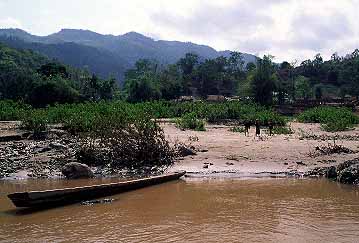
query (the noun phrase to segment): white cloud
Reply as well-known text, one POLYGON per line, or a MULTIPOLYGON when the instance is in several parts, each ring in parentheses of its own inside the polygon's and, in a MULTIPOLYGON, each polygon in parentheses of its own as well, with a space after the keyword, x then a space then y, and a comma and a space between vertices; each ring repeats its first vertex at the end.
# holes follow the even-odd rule
POLYGON ((10 17, 6 17, 8 18, 0 19, 0 28, 21 28, 23 27, 20 21, 16 19, 10 17))
POLYGON ((121 0, 64 0, 60 1, 38 0, 0 0, 0 16, 6 16, 0 22, 0 27, 15 27, 22 28, 34 34, 46 35, 58 31, 62 28, 74 28, 89 29, 104 34, 121 34, 131 31, 136 31, 160 39, 187 41, 209 45, 220 50, 228 49, 252 53, 261 55, 270 53, 276 57, 276 61, 311 58, 318 52, 322 52, 324 57, 329 57, 332 53, 337 51, 341 54, 348 53, 359 47, 359 23, 356 16, 359 11, 359 0, 327 0, 323 1, 303 0, 298 1, 294 0, 184 0, 180 1, 172 0, 133 0, 129 1, 121 0))

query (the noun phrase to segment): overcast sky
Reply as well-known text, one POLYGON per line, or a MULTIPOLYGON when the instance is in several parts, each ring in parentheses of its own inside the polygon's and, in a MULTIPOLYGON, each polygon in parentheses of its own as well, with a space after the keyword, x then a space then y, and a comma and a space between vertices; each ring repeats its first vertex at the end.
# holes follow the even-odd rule
POLYGON ((277 62, 285 60, 292 61, 296 59, 300 61, 312 57, 317 53, 321 53, 325 58, 329 58, 332 53, 337 52, 341 55, 348 53, 359 47, 359 0, 209 0, 83 0, 0 0, 0 28, 21 28, 33 34, 40 35, 47 35, 58 31, 63 28, 69 28, 88 29, 99 33, 119 35, 131 31, 135 31, 157 39, 186 41, 209 45, 218 50, 234 50, 259 55, 270 54, 275 56, 277 62))

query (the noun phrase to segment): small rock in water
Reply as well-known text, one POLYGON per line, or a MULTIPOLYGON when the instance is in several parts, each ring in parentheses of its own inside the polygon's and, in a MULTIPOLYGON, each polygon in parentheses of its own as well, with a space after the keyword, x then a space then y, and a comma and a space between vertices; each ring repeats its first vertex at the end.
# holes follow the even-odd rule
POLYGON ((94 173, 92 171, 87 165, 75 162, 73 162, 65 164, 61 170, 62 173, 66 178, 71 179, 88 178, 92 178, 94 177, 94 173))
POLYGON ((226 165, 230 166, 234 165, 234 163, 228 162, 226 162, 226 165))
POLYGON ((207 165, 206 163, 203 167, 204 169, 208 169, 209 167, 208 163, 207 165))

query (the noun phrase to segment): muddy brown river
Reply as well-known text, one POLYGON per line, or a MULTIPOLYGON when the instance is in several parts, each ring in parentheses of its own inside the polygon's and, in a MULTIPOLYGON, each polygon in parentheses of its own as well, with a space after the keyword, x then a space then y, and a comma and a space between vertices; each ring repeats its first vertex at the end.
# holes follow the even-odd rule
POLYGON ((100 183, 109 181, 79 181, 75 182, 39 180, 17 181, 0 181, 0 242, 359 242, 359 188, 335 183, 324 180, 291 179, 191 179, 180 180, 110 197, 116 200, 111 203, 86 206, 78 204, 35 212, 16 210, 7 198, 5 194, 17 191, 55 188, 100 183))

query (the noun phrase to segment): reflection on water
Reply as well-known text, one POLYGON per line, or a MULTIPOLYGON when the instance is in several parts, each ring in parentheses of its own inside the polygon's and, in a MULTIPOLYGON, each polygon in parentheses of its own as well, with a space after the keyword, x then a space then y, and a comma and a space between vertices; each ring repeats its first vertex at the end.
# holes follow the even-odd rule
MULTIPOLYGON (((16 191, 34 190, 85 185, 90 181, 65 182, 61 181, 24 181, 10 182, 0 181, 0 242, 37 242, 219 242, 308 242, 357 242, 359 235, 359 189, 323 180, 267 179, 236 180, 204 179, 198 180, 188 180, 168 183, 114 196, 116 200, 110 204, 99 204, 91 206, 74 205, 36 212, 31 214, 17 214, 5 194, 16 191)), ((110 181, 98 181, 95 183, 102 183, 110 181)))

